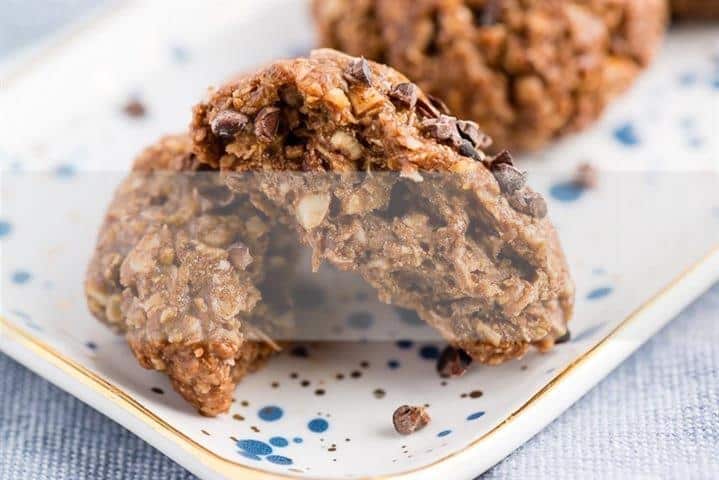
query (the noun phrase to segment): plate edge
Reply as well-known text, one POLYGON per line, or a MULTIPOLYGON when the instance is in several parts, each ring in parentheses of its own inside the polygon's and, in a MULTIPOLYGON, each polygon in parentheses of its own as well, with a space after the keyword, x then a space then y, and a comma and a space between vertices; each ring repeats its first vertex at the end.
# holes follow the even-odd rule
MULTIPOLYGON (((209 450, 179 431, 147 409, 129 394, 92 371, 64 355, 0 315, 0 334, 4 330, 9 338, 26 350, 37 354, 77 382, 83 384, 131 414, 148 427, 163 434, 166 439, 171 440, 186 451, 194 452, 204 465, 229 478, 241 473, 249 480, 260 480, 298 478, 290 475, 274 474, 231 461, 209 450)), ((589 350, 578 357, 554 377, 526 402, 495 427, 463 448, 427 465, 388 476, 370 477, 377 480, 404 479, 431 470, 477 448, 491 436, 496 434, 513 421, 522 416, 525 411, 555 388, 575 370, 586 362, 635 321, 646 311, 677 288, 690 280, 701 268, 719 261, 719 244, 700 260, 689 267, 665 287, 639 307, 589 350)), ((559 415, 600 381, 618 365, 619 361, 600 376, 595 377, 575 398, 560 410, 558 415, 553 415, 538 431, 559 415)), ((679 302, 685 306, 709 287, 717 279, 717 273, 707 273, 706 277, 687 300, 679 302)), ((484 470, 473 472, 475 476, 482 473, 513 451, 511 447, 490 463, 484 466, 484 470)), ((638 349, 647 339, 643 339, 626 353, 624 358, 638 349)), ((130 428, 113 414, 105 414, 128 428, 130 428)), ((4 338, 0 343, 0 350, 6 351, 4 338)), ((670 321, 673 315, 658 326, 657 330, 670 321)), ((185 465, 188 459, 182 458, 178 463, 185 465)), ((529 439, 524 439, 518 445, 525 443, 529 439)), ((99 408, 87 401, 93 408, 99 408)), ((153 443, 156 448, 163 449, 153 443)))

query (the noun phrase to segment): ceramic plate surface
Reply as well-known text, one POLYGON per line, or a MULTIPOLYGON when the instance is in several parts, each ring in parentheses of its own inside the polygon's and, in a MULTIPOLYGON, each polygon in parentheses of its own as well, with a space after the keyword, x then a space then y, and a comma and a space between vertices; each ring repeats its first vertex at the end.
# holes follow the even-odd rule
POLYGON ((500 460, 555 418, 651 336, 689 302, 719 278, 719 163, 717 129, 719 105, 719 28, 673 29, 657 62, 630 93, 613 106, 598 125, 531 158, 521 158, 537 189, 545 193, 568 255, 577 286, 577 306, 572 341, 547 354, 534 354, 499 367, 477 367, 461 379, 441 380, 434 371, 441 340, 413 316, 378 303, 369 288, 329 268, 306 279, 319 287, 334 286, 321 303, 299 314, 324 318, 355 337, 356 342, 298 345, 240 384, 230 414, 213 419, 200 417, 174 393, 164 375, 140 369, 123 341, 95 321, 86 310, 82 288, 83 273, 105 208, 136 152, 164 133, 185 130, 191 108, 210 85, 272 59, 306 53, 314 42, 305 3, 293 0, 213 2, 212 8, 189 2, 144 2, 121 4, 59 43, 45 54, 0 77, 0 165, 3 169, 0 232, 2 251, 2 350, 119 422, 203 478, 473 478, 500 460), (433 420, 425 430, 402 438, 392 430, 391 413, 404 403, 427 406, 433 420), (588 161, 601 169, 599 187, 589 192, 575 188, 570 181, 576 165, 588 161), (122 106, 135 97, 148 108, 144 118, 129 118, 122 106), (392 342, 365 341, 389 334, 403 340, 392 342))

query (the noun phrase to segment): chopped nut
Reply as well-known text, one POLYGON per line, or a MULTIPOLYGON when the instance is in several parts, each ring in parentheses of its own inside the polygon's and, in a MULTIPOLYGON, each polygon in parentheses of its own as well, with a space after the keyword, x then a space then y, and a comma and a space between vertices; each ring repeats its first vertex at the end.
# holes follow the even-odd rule
POLYGON ((363 155, 363 149, 355 137, 342 130, 339 130, 334 133, 330 140, 331 145, 336 149, 349 157, 353 161, 359 160, 363 155))
POLYGON ((314 229, 322 223, 328 211, 330 202, 329 196, 325 194, 314 194, 312 195, 307 195, 300 200, 297 209, 297 216, 300 223, 306 230, 314 229))
POLYGON ((280 110, 276 107, 264 107, 257 115, 255 122, 255 134, 259 140, 268 143, 273 142, 276 138, 279 127, 280 115, 280 110))
POLYGON ((543 197, 529 188, 525 187, 517 191, 507 197, 510 204, 516 211, 530 216, 539 219, 545 218, 548 212, 547 204, 543 197))
POLYGON ((365 58, 360 58, 352 61, 348 66, 344 74, 345 79, 346 79, 352 83, 362 83, 368 86, 371 86, 372 80, 372 72, 369 64, 365 58))
POLYGON ((159 320, 161 324, 164 324, 173 320, 177 317, 177 309, 174 307, 169 307, 165 309, 164 309, 161 314, 159 320))
POLYGON ((162 249, 159 253, 158 258, 161 264, 166 265, 170 265, 174 262, 175 254, 174 249, 167 247, 162 249))
POLYGON ((232 138, 244 128, 248 124, 249 120, 248 116, 233 110, 221 110, 210 123, 211 132, 216 135, 222 138, 232 138))
POLYGON ((417 103, 418 97, 418 87, 412 83, 402 83, 395 86, 389 93, 390 98, 403 106, 414 109, 417 103))
POLYGON ((457 349, 451 346, 447 346, 443 351, 438 360, 437 365, 437 371, 443 378, 463 376, 472 362, 472 358, 467 353, 460 349, 457 349))
POLYGON ((386 103, 386 97, 374 88, 368 88, 366 89, 354 89, 350 90, 349 95, 354 113, 359 116, 367 115, 379 110, 386 103))
POLYGON ((393 414, 393 423, 396 431, 403 435, 409 435, 425 427, 431 421, 430 417, 424 408, 422 407, 404 405, 397 408, 393 414))
POLYGON ((351 104, 345 93, 342 89, 338 88, 334 88, 327 93, 324 98, 329 103, 339 110, 344 110, 350 108, 351 104))

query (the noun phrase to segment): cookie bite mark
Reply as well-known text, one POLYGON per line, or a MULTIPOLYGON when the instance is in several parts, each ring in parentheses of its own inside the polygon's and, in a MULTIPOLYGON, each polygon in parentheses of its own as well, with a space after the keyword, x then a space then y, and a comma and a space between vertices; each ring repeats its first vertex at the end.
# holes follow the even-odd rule
POLYGON ((548 219, 545 201, 526 184, 525 174, 515 168, 508 152, 493 156, 484 153, 491 140, 476 123, 455 119, 442 103, 426 95, 401 74, 385 66, 330 50, 317 50, 308 57, 282 61, 224 86, 195 108, 191 131, 199 161, 211 168, 223 170, 231 191, 249 196, 255 207, 294 229, 302 243, 312 248, 314 269, 324 261, 341 270, 357 272, 376 289, 382 301, 413 310, 442 333, 450 342, 481 362, 496 363, 523 354, 531 344, 543 344, 563 334, 572 311, 573 287, 557 236, 548 219), (246 125, 230 138, 212 130, 215 119, 229 109, 250 119, 246 125), (256 127, 266 110, 279 111, 278 125, 270 142, 256 127))
POLYGON ((141 366, 166 373, 177 391, 202 414, 212 416, 227 411, 234 389, 243 376, 256 369, 279 347, 270 337, 288 327, 290 320, 285 306, 268 299, 266 283, 274 276, 288 277, 292 269, 292 254, 287 252, 287 235, 271 225, 247 200, 229 190, 216 172, 202 172, 186 136, 165 137, 142 153, 135 162, 134 170, 118 188, 100 231, 96 249, 87 271, 85 289, 89 308, 97 318, 125 335, 132 351, 141 366))

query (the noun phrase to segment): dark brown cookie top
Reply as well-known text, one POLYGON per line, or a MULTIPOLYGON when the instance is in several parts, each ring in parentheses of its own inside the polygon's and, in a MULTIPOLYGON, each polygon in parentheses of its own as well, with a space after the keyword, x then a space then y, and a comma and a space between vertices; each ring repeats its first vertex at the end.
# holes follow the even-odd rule
POLYGON ((479 122, 501 147, 528 149, 539 147, 555 136, 584 127, 593 121, 612 98, 628 86, 642 68, 646 66, 659 46, 667 17, 665 0, 314 0, 314 13, 322 45, 383 62, 405 73, 429 93, 442 98, 456 114, 479 122))

